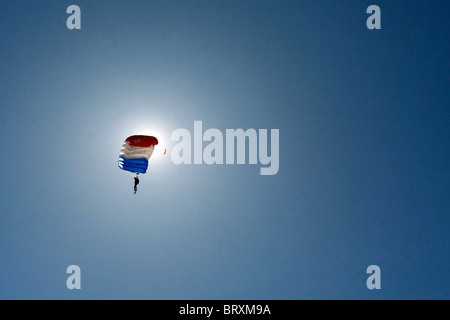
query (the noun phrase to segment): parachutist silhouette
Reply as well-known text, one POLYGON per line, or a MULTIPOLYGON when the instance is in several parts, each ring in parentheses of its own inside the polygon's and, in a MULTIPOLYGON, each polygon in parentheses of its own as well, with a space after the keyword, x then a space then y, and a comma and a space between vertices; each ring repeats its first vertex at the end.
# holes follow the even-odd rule
POLYGON ((134 178, 134 184, 135 182, 134 187, 134 194, 136 194, 137 190, 137 186, 139 183, 139 177, 137 176, 135 177, 134 178))

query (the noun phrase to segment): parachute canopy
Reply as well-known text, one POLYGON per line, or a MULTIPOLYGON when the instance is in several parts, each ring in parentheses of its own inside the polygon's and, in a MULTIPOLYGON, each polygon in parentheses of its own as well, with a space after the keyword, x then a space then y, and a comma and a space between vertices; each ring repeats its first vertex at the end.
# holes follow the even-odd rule
POLYGON ((152 136, 147 136, 138 135, 127 138, 123 145, 120 153, 118 165, 120 169, 124 170, 129 171, 136 174, 145 174, 147 170, 148 166, 148 162, 154 150, 154 146, 158 145, 158 139, 152 136))

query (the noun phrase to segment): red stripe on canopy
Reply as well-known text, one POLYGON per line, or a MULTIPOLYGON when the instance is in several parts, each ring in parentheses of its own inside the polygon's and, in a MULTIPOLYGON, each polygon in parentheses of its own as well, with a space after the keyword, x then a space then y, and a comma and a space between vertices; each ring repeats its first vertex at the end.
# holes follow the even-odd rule
POLYGON ((126 142, 129 142, 131 146, 142 147, 147 147, 154 146, 158 145, 158 139, 152 136, 135 135, 137 136, 132 136, 126 139, 126 142))

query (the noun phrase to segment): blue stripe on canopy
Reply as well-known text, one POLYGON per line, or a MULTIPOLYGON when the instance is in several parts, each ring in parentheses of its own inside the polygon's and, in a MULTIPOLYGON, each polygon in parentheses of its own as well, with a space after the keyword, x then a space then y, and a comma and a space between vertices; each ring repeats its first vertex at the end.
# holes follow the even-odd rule
POLYGON ((141 174, 145 174, 147 170, 148 166, 148 161, 146 158, 132 159, 126 159, 122 156, 120 156, 119 159, 118 165, 120 169, 132 172, 132 173, 141 174))

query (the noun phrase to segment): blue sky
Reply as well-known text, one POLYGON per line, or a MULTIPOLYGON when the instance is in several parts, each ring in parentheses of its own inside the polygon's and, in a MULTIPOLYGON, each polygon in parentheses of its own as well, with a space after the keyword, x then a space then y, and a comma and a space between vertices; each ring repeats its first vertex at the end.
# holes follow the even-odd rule
POLYGON ((3 143, 0 204, 0 299, 450 299, 449 279, 450 139, 448 1, 281 1, 40 1, 1 1, 0 6, 0 133, 3 143), (133 179, 116 166, 122 142, 130 135, 156 133, 171 152, 170 134, 179 127, 193 131, 194 120, 202 120, 204 129, 280 129, 280 171, 274 176, 259 176, 259 165, 173 165, 169 156, 152 158, 137 195, 133 195, 133 179), (66 7, 75 3, 82 9, 82 30, 70 32, 66 27, 66 7), (366 8, 373 3, 382 7, 382 30, 371 31, 366 28, 366 8), (82 290, 73 292, 66 288, 67 266, 79 265, 82 273, 82 290), (382 290, 372 292, 366 288, 367 266, 380 265, 382 290))

